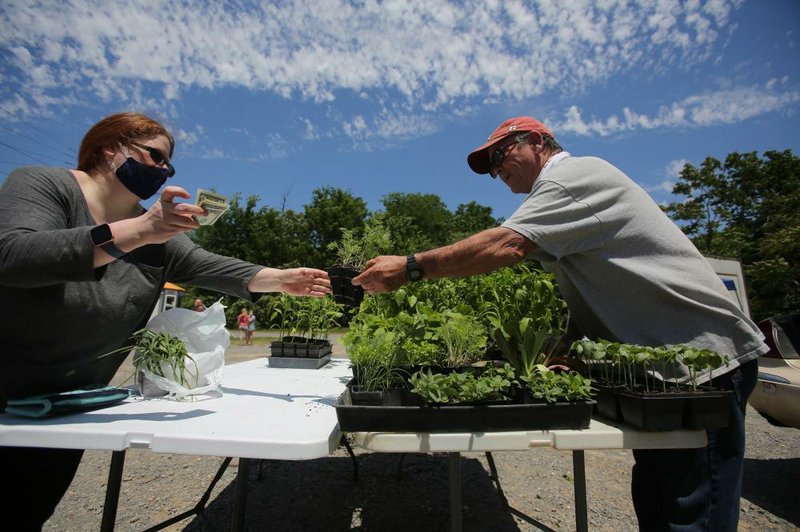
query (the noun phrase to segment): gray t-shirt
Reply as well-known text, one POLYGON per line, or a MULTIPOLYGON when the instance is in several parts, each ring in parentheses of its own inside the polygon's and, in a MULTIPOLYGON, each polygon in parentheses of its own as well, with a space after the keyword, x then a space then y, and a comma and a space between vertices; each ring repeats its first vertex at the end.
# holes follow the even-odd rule
MULTIPOLYGON (((758 327, 729 299, 723 283, 689 239, 662 211, 649 195, 618 169, 600 158, 567 156, 544 170, 520 207, 503 225, 533 241, 538 247, 529 257, 540 262, 545 270, 553 273, 575 323, 587 337, 650 346, 684 344, 714 350, 731 358, 731 364, 714 374, 719 375, 768 351, 758 327)), ((681 367, 676 375, 664 375, 684 382, 688 380, 687 368, 681 367)), ((698 380, 707 380, 707 374, 698 380)))
POLYGON ((43 167, 24 167, 11 173, 0 190, 0 348, 0 391, 11 398, 74 388, 82 385, 109 382, 127 353, 97 358, 124 345, 133 332, 145 326, 165 282, 184 283, 250 300, 253 296, 246 289, 249 280, 263 267, 204 251, 183 234, 163 244, 144 246, 101 268, 94 268, 90 229, 96 224, 74 175, 67 170, 43 167))

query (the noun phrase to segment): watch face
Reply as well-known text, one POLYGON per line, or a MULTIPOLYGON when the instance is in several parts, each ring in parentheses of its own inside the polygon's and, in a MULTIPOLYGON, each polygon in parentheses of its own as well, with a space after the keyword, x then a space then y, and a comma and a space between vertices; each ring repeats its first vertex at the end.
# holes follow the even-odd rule
POLYGON ((108 224, 103 224, 95 227, 90 232, 93 243, 97 246, 104 244, 113 240, 113 236, 110 228, 108 224))
POLYGON ((408 275, 409 279, 415 281, 420 279, 421 277, 421 271, 418 269, 411 269, 408 271, 408 275))

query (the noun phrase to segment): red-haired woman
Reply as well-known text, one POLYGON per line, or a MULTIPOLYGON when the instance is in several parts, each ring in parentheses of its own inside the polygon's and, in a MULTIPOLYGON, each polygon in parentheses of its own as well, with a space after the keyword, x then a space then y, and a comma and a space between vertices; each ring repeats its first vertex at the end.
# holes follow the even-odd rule
MULTIPOLYGON (((312 268, 273 269, 210 253, 194 244, 184 233, 199 227, 194 216, 206 214, 203 209, 189 202, 175 202, 191 196, 180 186, 162 186, 176 173, 171 163, 175 144, 173 136, 159 123, 139 113, 122 113, 106 117, 90 128, 80 146, 77 170, 45 167, 24 167, 11 172, 0 190, 0 337, 5 339, 0 355, 0 400, 13 399, 109 382, 127 355, 100 357, 126 344, 132 333, 145 326, 165 282, 184 283, 250 300, 259 292, 282 292, 294 295, 323 296, 331 291, 326 272, 312 268), (29 316, 40 308, 48 308, 47 328, 29 316), (160 198, 147 210, 139 203, 160 192, 160 198)), ((22 529, 37 529, 49 518, 72 480, 83 452, 78 450, 40 449, 0 447, 0 466, 9 492, 0 499, 0 513, 15 516, 22 529)))

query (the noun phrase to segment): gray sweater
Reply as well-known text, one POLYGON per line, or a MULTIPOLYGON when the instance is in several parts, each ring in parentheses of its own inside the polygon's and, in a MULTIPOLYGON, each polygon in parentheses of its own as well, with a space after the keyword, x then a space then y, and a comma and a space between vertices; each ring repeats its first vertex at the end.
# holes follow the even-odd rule
POLYGON ((41 167, 23 167, 11 173, 0 190, 0 337, 3 341, 0 357, 0 393, 11 398, 71 389, 82 385, 108 383, 128 353, 100 357, 126 344, 131 334, 146 325, 165 282, 183 283, 250 300, 253 296, 246 288, 249 280, 263 267, 204 251, 183 234, 163 244, 144 246, 101 268, 94 268, 90 229, 96 225, 80 188, 72 173, 64 169, 41 167))

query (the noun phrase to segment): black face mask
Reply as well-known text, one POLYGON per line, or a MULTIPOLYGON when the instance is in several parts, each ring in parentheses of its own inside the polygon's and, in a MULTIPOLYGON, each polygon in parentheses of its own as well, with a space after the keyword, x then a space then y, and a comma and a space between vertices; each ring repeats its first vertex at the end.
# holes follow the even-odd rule
POLYGON ((143 200, 146 200, 155 195, 168 178, 175 174, 175 170, 171 164, 167 164, 167 168, 156 167, 150 166, 139 162, 131 157, 127 157, 124 163, 116 170, 115 174, 123 185, 130 191, 135 194, 143 200))

